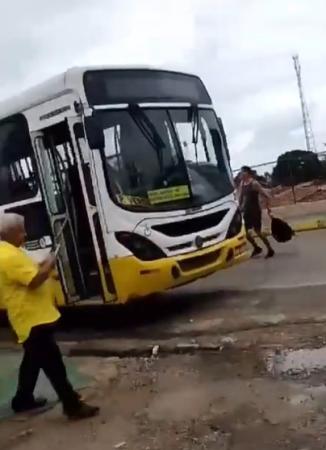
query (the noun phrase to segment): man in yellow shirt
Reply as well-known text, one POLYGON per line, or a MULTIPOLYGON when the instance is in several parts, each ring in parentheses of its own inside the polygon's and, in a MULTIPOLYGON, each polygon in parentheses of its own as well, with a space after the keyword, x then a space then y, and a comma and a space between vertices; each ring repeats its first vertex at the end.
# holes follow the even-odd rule
POLYGON ((73 389, 68 379, 60 350, 55 341, 54 334, 54 327, 60 316, 55 304, 50 278, 56 263, 55 256, 51 253, 40 265, 34 262, 21 247, 24 243, 26 234, 25 229, 24 218, 16 214, 3 214, 0 218, 0 288, 2 301, 7 311, 9 320, 18 338, 18 342, 24 346, 24 354, 20 369, 17 392, 12 401, 12 407, 15 412, 24 412, 45 406, 46 399, 35 399, 33 394, 40 370, 42 369, 52 385, 63 405, 64 412, 70 419, 82 419, 98 415, 99 408, 88 405, 81 401, 80 396, 73 389))

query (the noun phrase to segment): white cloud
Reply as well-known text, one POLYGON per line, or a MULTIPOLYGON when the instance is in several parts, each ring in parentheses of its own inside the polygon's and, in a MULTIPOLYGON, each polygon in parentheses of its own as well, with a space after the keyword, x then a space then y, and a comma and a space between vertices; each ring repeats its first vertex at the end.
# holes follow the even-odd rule
POLYGON ((240 165, 242 160, 243 160, 247 157, 241 154, 253 143, 255 136, 254 130, 246 130, 231 137, 228 141, 228 147, 232 148, 233 160, 233 166, 235 167, 240 165))
POLYGON ((211 92, 218 114, 223 118, 235 164, 252 163, 275 159, 280 152, 293 148, 304 147, 299 99, 291 56, 296 51, 301 57, 304 84, 319 150, 326 141, 325 119, 326 105, 325 71, 326 67, 326 5, 324 0, 218 0, 154 0, 76 0, 49 2, 42 0, 12 0, 2 7, 0 36, 1 96, 7 96, 75 64, 133 64, 170 65, 200 74, 211 92))
POLYGON ((103 13, 101 4, 97 10, 92 10, 97 19, 97 28, 102 37, 101 42, 87 53, 83 59, 85 62, 90 61, 97 63, 120 64, 144 64, 159 65, 169 63, 184 62, 192 48, 195 28, 193 12, 191 6, 193 1, 181 0, 177 2, 173 0, 165 0, 164 5, 160 2, 154 2, 147 0, 143 0, 129 3, 128 9, 121 8, 114 11, 114 16, 110 21, 110 30, 108 30, 107 18, 103 13), (182 23, 179 22, 182 16, 182 23))

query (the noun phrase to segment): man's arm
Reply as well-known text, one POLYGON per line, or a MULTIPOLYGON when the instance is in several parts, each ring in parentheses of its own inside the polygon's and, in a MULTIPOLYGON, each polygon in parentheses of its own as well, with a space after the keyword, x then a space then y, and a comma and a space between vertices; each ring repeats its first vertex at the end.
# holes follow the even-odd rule
POLYGON ((238 199, 239 206, 241 211, 243 210, 243 183, 241 182, 237 191, 238 199))
POLYGON ((55 260, 56 262, 55 255, 51 254, 39 265, 39 269, 37 273, 33 278, 29 284, 28 287, 31 289, 35 289, 41 286, 50 276, 55 266, 55 260))
POLYGON ((266 202, 266 207, 269 212, 271 209, 270 204, 271 196, 269 192, 263 188, 259 182, 258 181, 254 181, 254 187, 265 200, 266 202))

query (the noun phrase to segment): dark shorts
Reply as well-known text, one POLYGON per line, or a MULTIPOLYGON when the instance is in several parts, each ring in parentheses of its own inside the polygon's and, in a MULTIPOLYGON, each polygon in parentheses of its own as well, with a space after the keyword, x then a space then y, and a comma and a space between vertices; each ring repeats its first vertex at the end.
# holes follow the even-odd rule
POLYGON ((244 212, 244 221, 246 230, 250 230, 252 229, 260 232, 262 228, 262 212, 259 210, 256 211, 244 212))

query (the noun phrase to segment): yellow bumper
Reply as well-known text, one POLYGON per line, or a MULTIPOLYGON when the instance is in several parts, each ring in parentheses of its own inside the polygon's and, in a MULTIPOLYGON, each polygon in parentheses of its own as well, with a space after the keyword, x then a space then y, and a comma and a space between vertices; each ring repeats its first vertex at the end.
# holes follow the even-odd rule
POLYGON ((110 260, 110 266, 115 285, 117 296, 117 301, 122 303, 137 297, 142 297, 186 284, 211 274, 215 272, 245 261, 248 257, 244 230, 239 235, 234 238, 227 240, 213 246, 180 256, 167 258, 148 262, 140 260, 133 256, 122 258, 118 258, 110 260))

